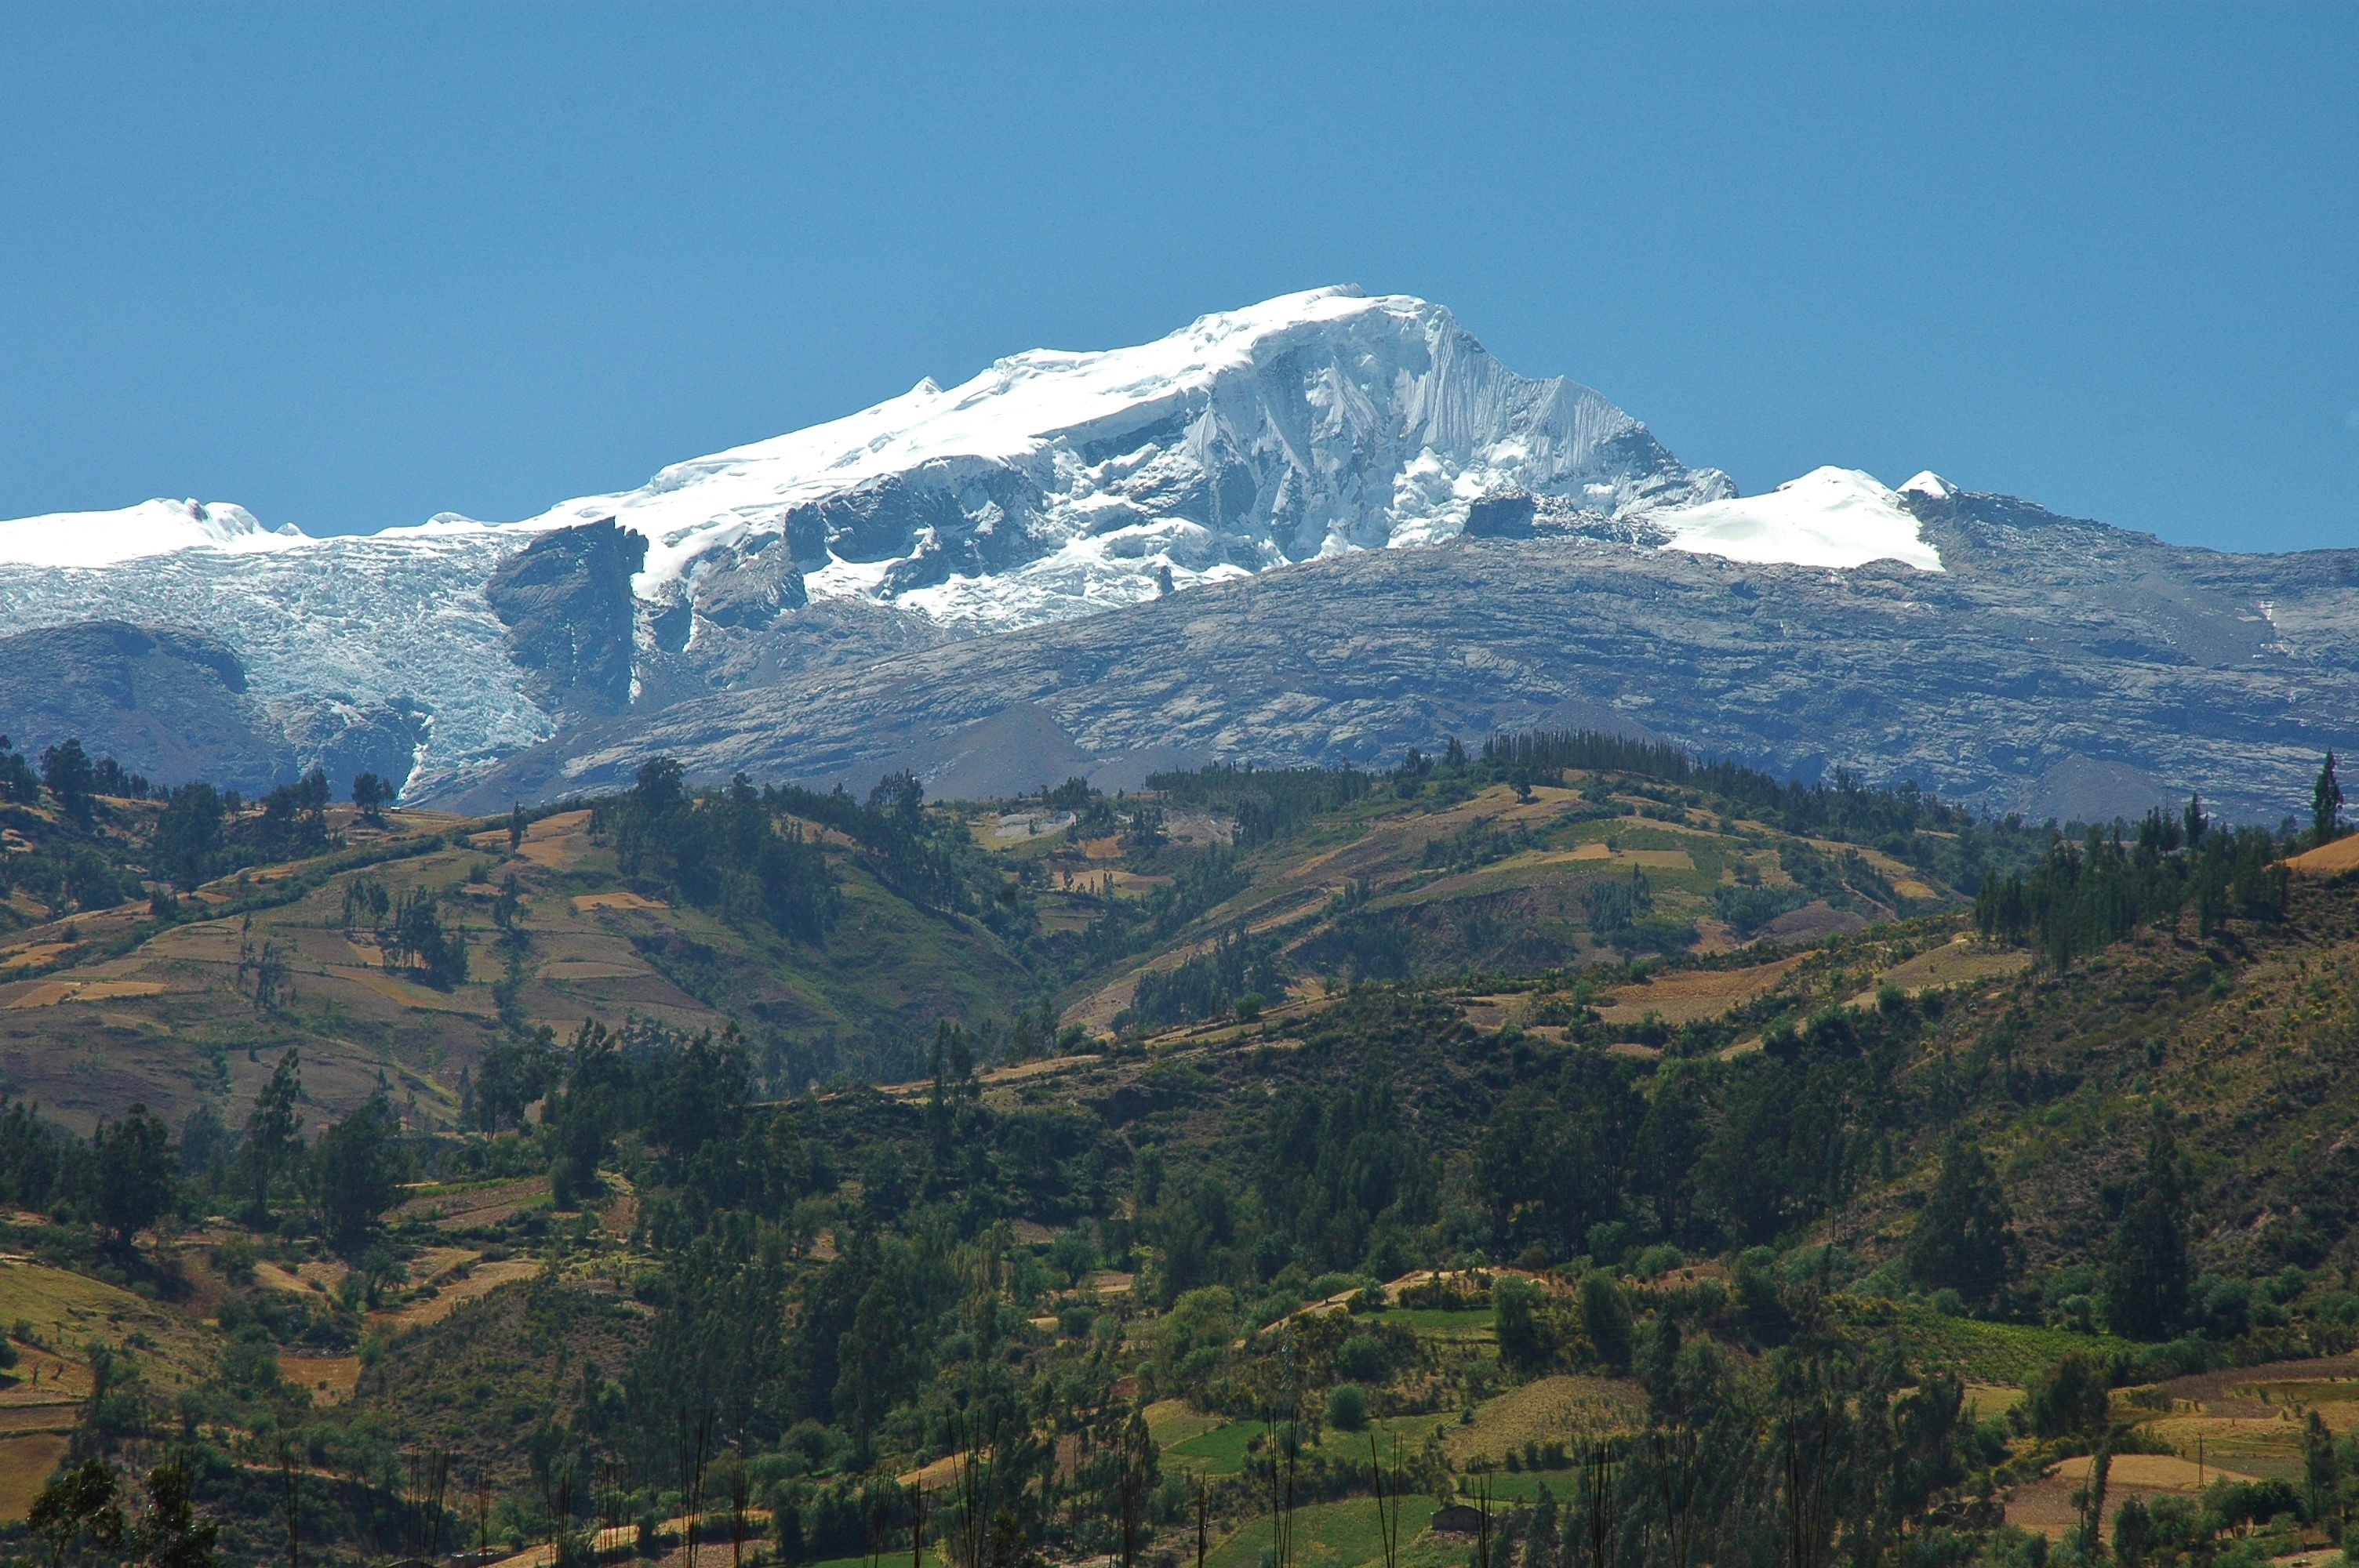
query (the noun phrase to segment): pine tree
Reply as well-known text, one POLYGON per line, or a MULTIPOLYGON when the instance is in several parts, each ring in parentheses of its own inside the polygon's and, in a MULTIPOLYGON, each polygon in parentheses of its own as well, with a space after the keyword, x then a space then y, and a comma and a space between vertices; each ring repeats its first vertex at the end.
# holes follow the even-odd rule
POLYGON ((302 1152, 299 1134, 302 1123, 295 1108, 302 1092, 298 1049, 290 1047, 277 1065, 272 1076, 260 1093, 247 1122, 245 1144, 240 1158, 252 1186, 255 1208, 266 1212, 270 1184, 279 1172, 291 1168, 302 1152))
POLYGON ((2307 1413, 2302 1442, 2311 1519, 2324 1523, 2340 1498, 2339 1465, 2332 1433, 2325 1425, 2315 1408, 2307 1413))
POLYGON ((2130 1337, 2151 1340, 2168 1337, 2184 1321, 2189 1295, 2185 1201, 2174 1146, 2167 1130, 2158 1125, 2150 1140, 2142 1177, 2125 1203, 2122 1217, 2109 1242, 2104 1272, 2107 1319, 2114 1331, 2130 1337))
POLYGON ((1975 1145, 1958 1141, 1949 1147, 1932 1194, 1918 1217, 1907 1245, 1906 1260, 1911 1276, 1929 1286, 1955 1289, 1969 1301, 1987 1304, 2014 1272, 2017 1249, 2010 1228, 2012 1216, 1988 1157, 1975 1145))
POLYGON ((2344 799, 2336 776, 2336 759, 2331 749, 2326 754, 2313 788, 2313 845, 2323 846, 2340 836, 2339 814, 2344 799))

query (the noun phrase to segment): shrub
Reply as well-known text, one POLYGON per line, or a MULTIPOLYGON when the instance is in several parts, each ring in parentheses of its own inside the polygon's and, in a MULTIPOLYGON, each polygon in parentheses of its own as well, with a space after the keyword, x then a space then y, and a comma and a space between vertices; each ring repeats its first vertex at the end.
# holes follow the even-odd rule
POLYGON ((2067 1353, 2047 1372, 2027 1388, 2024 1406, 2036 1436, 2052 1438, 2084 1434, 2104 1429, 2110 1416, 2110 1400, 2104 1378, 2090 1357, 2079 1352, 2067 1353))
POLYGON ((1343 1343, 1336 1354, 1337 1367, 1343 1376, 1357 1383, 1382 1383, 1386 1378, 1388 1358, 1382 1342, 1371 1335, 1355 1335, 1343 1343))
POLYGON ((1365 1428, 1368 1418, 1368 1404, 1364 1391, 1357 1384, 1344 1383, 1332 1390, 1326 1401, 1326 1421, 1329 1425, 1340 1431, 1357 1432, 1365 1428))

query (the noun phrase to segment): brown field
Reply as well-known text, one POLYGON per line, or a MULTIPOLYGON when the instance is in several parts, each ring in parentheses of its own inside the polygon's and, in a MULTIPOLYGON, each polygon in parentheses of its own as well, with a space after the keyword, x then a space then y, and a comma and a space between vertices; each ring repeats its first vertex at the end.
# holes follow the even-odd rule
MULTIPOLYGON (((1510 1449, 1520 1449, 1526 1443, 1576 1440, 1590 1435, 1626 1430, 1644 1421, 1646 1397, 1634 1381, 1562 1375, 1543 1378, 1477 1406, 1472 1425, 1450 1424, 1443 1444, 1452 1460, 1462 1465, 1477 1456, 1500 1461, 1510 1449)), ((1437 1418, 1417 1418, 1430 1424, 1437 1418)))
POLYGON ((352 1398, 362 1368, 358 1355, 332 1357, 303 1357, 282 1354, 277 1358, 282 1377, 291 1385, 310 1392, 315 1404, 325 1406, 339 1404, 352 1398))
POLYGON ((2018 973, 2029 967, 2031 959, 2027 952, 1990 950, 1969 939, 1961 939, 1901 963, 1876 978, 1877 987, 1890 983, 1912 993, 1931 987, 1968 983, 1995 977, 2018 973))
POLYGON ((1798 957, 1742 969, 1677 971, 1639 986, 1625 986, 1614 995, 1612 1005, 1599 1008, 1601 1018, 1612 1024, 1637 1023, 1651 1011, 1668 1023, 1676 1024, 1713 1017, 1769 991, 1801 958, 1798 957))
POLYGON ((658 910, 668 908, 667 904, 625 890, 620 890, 576 896, 571 901, 576 912, 586 913, 601 910, 658 910))
POLYGON ((369 1321, 398 1331, 425 1326, 442 1321, 465 1303, 487 1294, 502 1285, 538 1274, 543 1265, 537 1259, 519 1257, 497 1262, 477 1264, 469 1275, 436 1288, 435 1295, 419 1297, 396 1309, 369 1314, 369 1321))
MULTIPOLYGON (((579 860, 589 849, 587 828, 591 813, 586 810, 557 814, 528 825, 520 851, 522 857, 536 865, 557 871, 579 860)), ((497 847, 506 848, 506 833, 480 836, 491 838, 497 847)))
MULTIPOLYGON (((2111 1519, 2121 1500, 2134 1496, 2145 1498, 2171 1494, 2190 1495, 2201 1489, 2198 1483, 2254 1479, 2253 1476, 2208 1465, 2200 1469, 2195 1462, 2172 1455, 2123 1454, 2113 1458, 2108 1479, 2105 1530, 2110 1535, 2111 1519)), ((2071 1493, 2087 1486, 2093 1468, 2093 1458, 2084 1455, 2065 1460, 2043 1478, 2017 1487, 2006 1501, 2006 1520, 2010 1525, 2038 1531, 2056 1541, 2080 1523, 2080 1510, 2072 1505, 2071 1493)))
MULTIPOLYGON (((0 987, 0 1076, 77 1133, 139 1101, 175 1126, 204 1101, 249 1102, 288 1044, 299 1044, 311 1126, 325 1125, 386 1087, 407 1123, 424 1131, 454 1126, 458 1108, 451 1084, 481 1056, 495 1013, 491 983, 501 976, 488 908, 495 884, 466 882, 485 857, 460 848, 335 877, 295 902, 246 917, 190 918, 123 956, 0 987), (468 981, 443 992, 386 971, 373 936, 345 926, 345 888, 363 875, 397 898, 424 887, 458 899, 472 949, 468 981), (286 956, 292 996, 273 1012, 261 1012, 237 985, 241 945, 270 941, 286 956)), ((522 874, 532 962, 519 1000, 527 1018, 568 1033, 588 1016, 615 1022, 630 1012, 688 1031, 718 1024, 718 1014, 680 989, 631 945, 630 936, 684 918, 626 892, 584 897, 585 909, 544 887, 545 865, 529 858, 508 863, 522 874)), ((580 812, 534 825, 527 846, 561 846, 571 864, 610 853, 588 845, 580 812)), ((49 961, 63 954, 57 929, 18 933, 16 957, 49 961)), ((184 899, 191 914, 234 894, 231 879, 184 899)), ((85 936, 94 922, 77 915, 85 936)))
POLYGON ((428 1217, 447 1229, 497 1224, 533 1200, 548 1195, 551 1185, 548 1176, 538 1176, 461 1192, 423 1195, 406 1201, 394 1213, 402 1218, 428 1217))
POLYGON ((2300 874, 2317 876, 2332 876, 2359 869, 2359 834, 2355 834, 2289 858, 2286 862, 2289 869, 2300 874))
POLYGON ((27 1518, 31 1505, 67 1451, 69 1440, 65 1435, 42 1433, 0 1438, 0 1522, 16 1523, 27 1518))

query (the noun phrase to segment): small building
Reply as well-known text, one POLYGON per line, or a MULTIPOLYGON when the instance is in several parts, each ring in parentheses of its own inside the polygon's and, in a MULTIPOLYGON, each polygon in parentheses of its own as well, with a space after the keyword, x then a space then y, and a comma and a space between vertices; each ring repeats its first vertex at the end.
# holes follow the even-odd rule
POLYGON ((1462 1504, 1451 1504, 1439 1509, 1432 1517, 1430 1529, 1437 1533, 1476 1535, 1482 1528, 1483 1514, 1477 1508, 1462 1504))

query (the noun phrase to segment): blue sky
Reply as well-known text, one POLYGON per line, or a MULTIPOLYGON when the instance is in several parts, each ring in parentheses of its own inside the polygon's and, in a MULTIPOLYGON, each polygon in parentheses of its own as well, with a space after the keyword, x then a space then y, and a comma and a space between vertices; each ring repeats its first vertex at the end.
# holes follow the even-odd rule
POLYGON ((2241 549, 2359 544, 2359 6, 1605 7, 429 5, 72 5, 0 13, 0 514, 125 505, 158 494, 234 501, 315 533, 373 529, 449 510, 500 520, 642 480, 662 464, 846 413, 931 375, 946 384, 1023 347, 1103 347, 1158 336, 1202 312, 1332 281, 1440 299, 1514 369, 1587 381, 1645 420, 1687 461, 1725 468, 1751 492, 1831 461, 1898 481, 1920 468, 2186 542, 2241 549))

